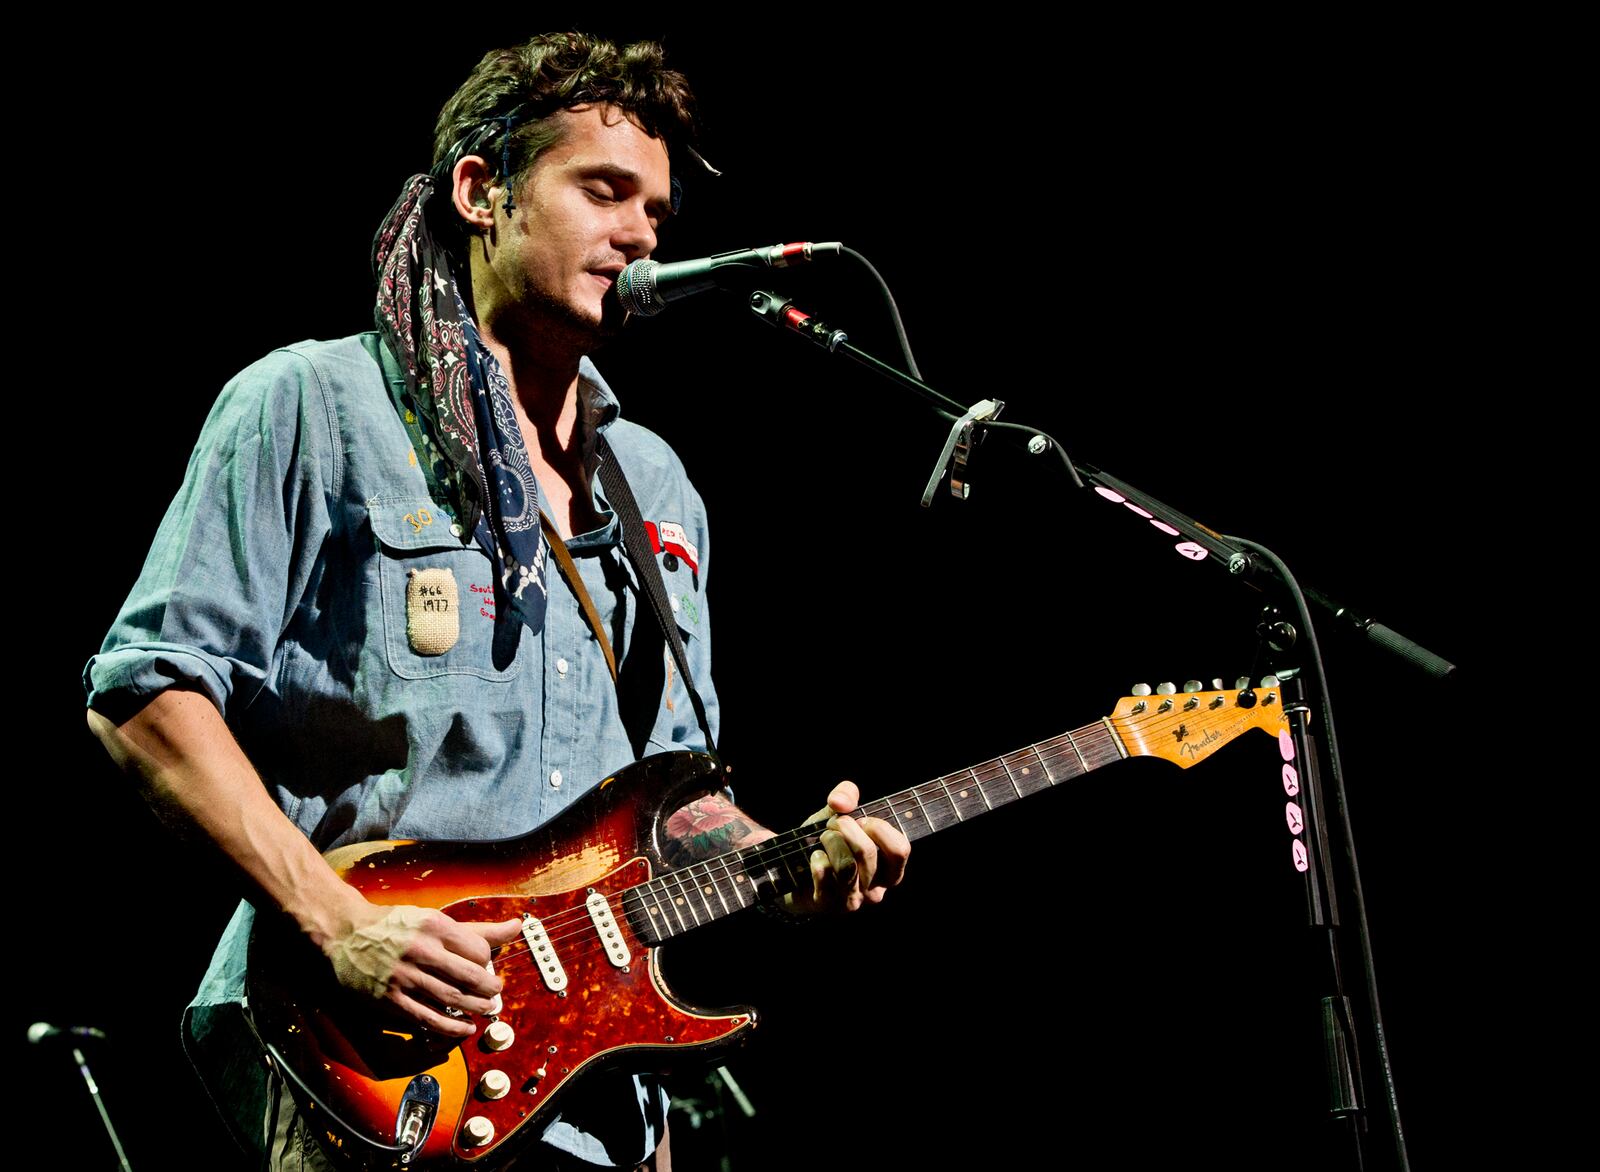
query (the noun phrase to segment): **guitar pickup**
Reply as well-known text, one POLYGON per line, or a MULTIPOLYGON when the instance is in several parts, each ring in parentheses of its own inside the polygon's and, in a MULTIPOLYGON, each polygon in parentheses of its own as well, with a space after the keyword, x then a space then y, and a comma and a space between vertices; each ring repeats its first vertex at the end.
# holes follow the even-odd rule
POLYGON ((608 902, 602 894, 596 892, 589 895, 586 901, 587 908, 608 958, 615 968, 626 968, 631 960, 631 953, 616 923, 608 902))
POLYGON ((562 992, 567 988, 568 978, 540 920, 525 911, 522 918, 522 935, 545 984, 553 992, 562 992))

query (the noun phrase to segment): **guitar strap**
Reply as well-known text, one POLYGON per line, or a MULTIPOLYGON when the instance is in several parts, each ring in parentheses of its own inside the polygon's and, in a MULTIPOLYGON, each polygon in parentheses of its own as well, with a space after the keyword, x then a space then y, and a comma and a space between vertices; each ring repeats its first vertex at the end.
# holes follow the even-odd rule
MULTIPOLYGON (((705 707, 690 673, 682 637, 672 615, 664 582, 634 495, 606 438, 602 434, 598 440, 601 484, 607 500, 617 515, 622 532, 622 548, 633 568, 688 693, 711 756, 718 756, 705 707)), ((540 514, 546 540, 600 644, 614 683, 620 686, 619 671, 615 653, 596 606, 584 584, 567 547, 547 517, 540 514)))
POLYGON ((619 682, 618 668, 614 650, 592 597, 587 590, 567 547, 546 514, 541 510, 540 519, 545 538, 564 576, 573 590, 588 622, 595 634, 606 660, 614 686, 619 682))
POLYGON ((681 634, 671 610, 664 581, 635 498, 612 448, 603 434, 598 437, 598 450, 601 460, 599 475, 608 502, 617 514, 622 530, 623 549, 635 571, 685 686, 711 756, 719 757, 705 708, 690 671, 681 634))

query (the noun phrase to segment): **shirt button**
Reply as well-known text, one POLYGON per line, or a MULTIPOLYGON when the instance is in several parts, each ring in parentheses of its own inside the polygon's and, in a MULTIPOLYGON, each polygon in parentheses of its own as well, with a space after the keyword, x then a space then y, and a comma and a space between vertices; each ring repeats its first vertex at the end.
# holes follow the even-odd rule
POLYGON ((452 523, 450 530, 452 535, 459 538, 462 533, 462 526, 458 523, 452 523))
POLYGON ((569 662, 564 658, 558 658, 555 665, 558 675, 565 676, 569 669, 569 662))
POLYGON ((557 789, 561 786, 563 778, 560 770, 554 770, 550 776, 550 784, 557 789))
POLYGON ((675 613, 679 612, 680 606, 679 601, 677 596, 669 596, 670 609, 675 613))

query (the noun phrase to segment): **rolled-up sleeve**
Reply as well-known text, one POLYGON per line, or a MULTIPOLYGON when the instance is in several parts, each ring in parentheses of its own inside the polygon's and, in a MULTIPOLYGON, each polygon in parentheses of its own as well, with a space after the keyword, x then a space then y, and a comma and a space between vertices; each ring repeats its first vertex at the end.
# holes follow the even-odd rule
POLYGON ((248 705, 270 680, 280 638, 316 575, 320 552, 330 530, 331 502, 337 499, 341 456, 330 398, 316 370, 300 355, 280 350, 245 370, 227 386, 206 421, 178 493, 164 516, 143 569, 97 655, 89 660, 83 675, 89 706, 117 721, 165 688, 181 686, 205 693, 226 716, 248 705))

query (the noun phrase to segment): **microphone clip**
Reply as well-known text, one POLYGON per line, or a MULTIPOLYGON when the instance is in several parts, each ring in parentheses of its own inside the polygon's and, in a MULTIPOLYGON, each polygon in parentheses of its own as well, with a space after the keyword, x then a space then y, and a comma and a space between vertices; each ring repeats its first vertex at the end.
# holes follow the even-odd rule
POLYGON ((954 422, 921 499, 922 507, 930 507, 940 483, 948 474, 950 494, 959 500, 969 499, 971 484, 967 476, 967 466, 972 449, 982 438, 981 423, 998 419, 1005 405, 1003 401, 986 399, 975 404, 954 422))

